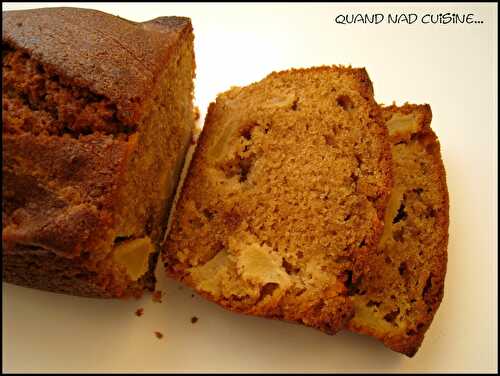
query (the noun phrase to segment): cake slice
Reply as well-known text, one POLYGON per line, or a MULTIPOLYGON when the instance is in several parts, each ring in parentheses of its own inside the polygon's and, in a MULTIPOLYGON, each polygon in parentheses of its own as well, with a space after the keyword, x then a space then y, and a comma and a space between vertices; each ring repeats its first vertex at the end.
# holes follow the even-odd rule
POLYGON ((165 244, 163 258, 168 274, 190 286, 209 299, 232 311, 302 323, 332 334, 340 330, 355 313, 348 290, 365 272, 368 259, 378 243, 383 229, 384 210, 392 182, 390 147, 379 107, 374 101, 372 85, 364 69, 331 66, 275 72, 261 81, 242 88, 234 88, 218 96, 216 102, 210 105, 203 129, 172 220, 172 227, 165 244))
POLYGON ((432 115, 430 105, 406 105, 401 107, 391 106, 383 108, 383 114, 390 136, 394 169, 394 186, 385 215, 385 228, 376 253, 370 259, 370 271, 351 288, 351 292, 356 314, 347 327, 353 331, 370 335, 379 339, 388 347, 411 357, 416 353, 433 318, 442 300, 447 259, 448 223, 448 194, 444 167, 441 159, 439 141, 430 127, 432 115))
POLYGON ((172 200, 194 123, 192 102, 194 69, 193 36, 190 19, 177 17, 162 17, 143 23, 136 23, 94 10, 71 8, 48 8, 34 10, 3 12, 2 24, 3 152, 2 216, 3 276, 5 281, 25 286, 58 292, 93 297, 114 297, 137 296, 154 285, 154 268, 172 200))

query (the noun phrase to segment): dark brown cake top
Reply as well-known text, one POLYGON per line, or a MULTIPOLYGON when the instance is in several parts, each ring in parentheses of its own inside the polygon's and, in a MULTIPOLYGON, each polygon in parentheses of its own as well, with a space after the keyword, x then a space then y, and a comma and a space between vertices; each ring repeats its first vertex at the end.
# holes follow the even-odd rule
POLYGON ((126 123, 135 123, 142 117, 144 100, 152 89, 165 63, 168 59, 176 40, 184 32, 191 30, 191 24, 189 18, 175 17, 162 17, 142 23, 137 23, 95 10, 75 8, 45 8, 29 10, 3 12, 2 31, 2 41, 10 46, 25 50, 55 73, 79 86, 88 88, 94 93, 107 97, 117 105, 119 119, 126 123))

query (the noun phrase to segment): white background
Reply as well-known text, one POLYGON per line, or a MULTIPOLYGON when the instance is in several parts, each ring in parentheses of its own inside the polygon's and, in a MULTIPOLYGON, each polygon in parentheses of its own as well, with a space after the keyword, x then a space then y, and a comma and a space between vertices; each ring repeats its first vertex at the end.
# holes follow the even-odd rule
MULTIPOLYGON (((444 299, 417 355, 412 359, 390 351, 373 339, 349 333, 331 336, 297 325, 229 313, 197 296, 191 297, 192 292, 165 278, 159 270, 160 287, 167 294, 162 304, 152 303, 150 294, 139 301, 103 301, 59 295, 3 284, 3 371, 69 370, 78 371, 106 370, 125 371, 410 371, 494 371, 497 367, 497 95, 497 4, 357 5, 243 4, 84 4, 80 6, 98 9, 136 21, 141 21, 164 15, 190 16, 194 25, 197 66, 196 99, 203 116, 209 103, 217 94, 233 85, 244 85, 260 79, 272 71, 294 67, 333 64, 351 64, 356 67, 366 67, 374 85, 376 98, 380 103, 430 103, 433 110, 433 126, 440 139, 450 195, 449 259, 444 299), (485 23, 468 25, 387 25, 337 25, 333 20, 339 13, 414 12, 419 14, 444 12, 473 13, 485 23), (144 306, 144 316, 137 318, 133 311, 144 306), (152 333, 156 330, 163 332, 165 338, 158 340, 152 333), (200 318, 196 325, 189 322, 192 315, 200 318)), ((4 4, 3 10, 40 7, 44 4, 4 4)))

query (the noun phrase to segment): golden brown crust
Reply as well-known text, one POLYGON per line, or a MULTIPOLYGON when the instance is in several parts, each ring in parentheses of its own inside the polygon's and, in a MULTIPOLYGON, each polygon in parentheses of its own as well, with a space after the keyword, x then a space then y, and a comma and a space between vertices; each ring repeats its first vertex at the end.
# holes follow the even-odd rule
POLYGON ((446 183, 446 176, 440 152, 439 141, 430 126, 432 115, 430 106, 406 104, 400 107, 394 105, 383 108, 383 116, 386 121, 397 118, 400 123, 395 125, 390 134, 393 150, 395 186, 393 196, 400 195, 401 205, 397 212, 396 218, 389 218, 394 224, 385 224, 388 228, 386 241, 382 240, 377 253, 372 262, 372 273, 358 285, 355 295, 356 314, 347 327, 353 331, 373 336, 379 339, 388 347, 411 357, 416 353, 422 342, 426 331, 430 325, 443 297, 446 270, 449 215, 449 201, 446 183))
POLYGON ((365 272, 366 258, 382 233, 383 208, 392 184, 390 151, 379 108, 374 101, 372 87, 365 70, 343 67, 320 67, 273 73, 261 81, 244 88, 235 88, 218 96, 216 103, 211 103, 175 212, 163 256, 169 275, 198 290, 200 294, 232 311, 303 323, 333 334, 343 327, 354 313, 346 285, 354 281, 365 272), (365 227, 354 235, 354 222, 365 227), (264 268, 267 272, 253 273, 252 267, 264 268), (335 111, 337 118, 328 118, 328 111, 335 111), (336 167, 321 158, 331 158, 336 167), (353 210, 361 210, 365 215, 359 215, 353 210), (351 136, 349 127, 355 128, 351 136))
POLYGON ((2 39, 4 43, 29 52, 35 59, 40 61, 61 77, 71 80, 75 85, 88 88, 95 93, 107 97, 117 105, 119 119, 126 123, 137 123, 143 115, 145 100, 156 85, 156 80, 163 69, 163 64, 172 53, 179 33, 192 29, 190 19, 181 17, 162 17, 143 23, 136 23, 95 10, 76 8, 44 8, 38 9, 2 12, 2 39), (81 35, 85 35, 85 43, 82 43, 81 35))
POLYGON ((8 253, 15 245, 30 245, 49 249, 58 254, 65 254, 69 257, 78 256, 84 249, 99 249, 100 245, 109 243, 107 230, 112 224, 112 210, 116 204, 114 201, 124 166, 132 147, 129 143, 114 139, 110 136, 96 134, 83 137, 77 140, 69 137, 36 136, 26 133, 19 135, 3 135, 3 172, 4 176, 3 191, 4 206, 3 243, 4 253, 8 253))

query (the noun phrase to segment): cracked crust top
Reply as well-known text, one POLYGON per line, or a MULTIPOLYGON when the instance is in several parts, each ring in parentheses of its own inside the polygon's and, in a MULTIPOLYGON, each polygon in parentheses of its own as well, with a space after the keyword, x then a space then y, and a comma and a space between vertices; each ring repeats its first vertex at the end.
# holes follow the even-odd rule
POLYGON ((162 17, 143 23, 137 23, 96 10, 76 8, 43 8, 38 9, 15 11, 3 11, 2 16, 2 41, 11 46, 29 52, 33 58, 41 62, 64 79, 69 79, 77 86, 88 88, 96 94, 105 96, 118 106, 118 119, 130 125, 140 120, 144 110, 144 100, 152 90, 167 58, 171 53, 179 34, 192 27, 190 19, 181 17, 162 17), (85 38, 81 37, 84 32, 85 38))

